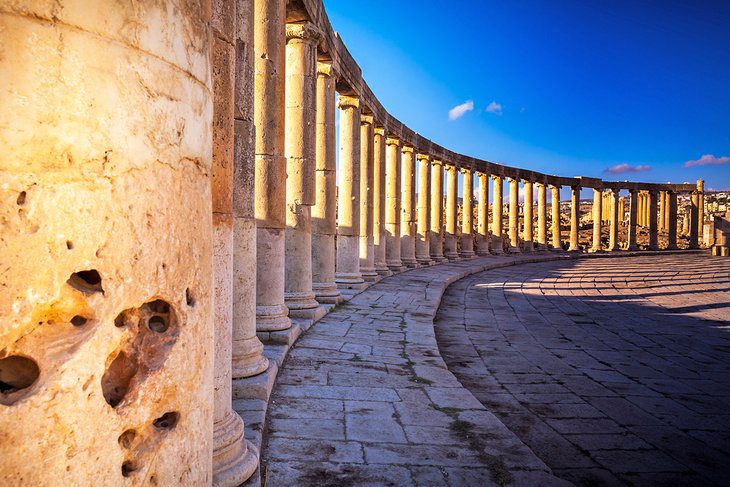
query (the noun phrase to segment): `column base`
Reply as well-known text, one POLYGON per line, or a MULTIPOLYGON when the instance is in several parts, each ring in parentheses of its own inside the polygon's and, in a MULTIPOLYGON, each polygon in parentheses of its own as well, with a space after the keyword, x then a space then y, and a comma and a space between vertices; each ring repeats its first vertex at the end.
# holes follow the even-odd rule
POLYGON ((406 268, 411 269, 420 267, 420 265, 418 261, 414 258, 415 259, 402 259, 402 263, 406 268))
POLYGON ((526 252, 531 252, 535 250, 535 247, 533 242, 531 241, 525 241, 523 251, 526 252))
POLYGON ((360 273, 338 273, 335 277, 335 282, 339 290, 347 289, 356 290, 361 290, 366 289, 367 285, 362 277, 360 273))
POLYGON ((670 244, 666 247, 666 250, 678 250, 678 247, 675 243, 674 245, 670 244))
POLYGON ((474 258, 476 254, 475 253, 474 251, 462 251, 460 255, 462 259, 470 259, 474 258))
POLYGON ((365 282, 376 282, 380 280, 380 276, 375 267, 365 268, 361 267, 360 271, 362 277, 365 282))
POLYGON ((434 255, 436 256, 431 256, 431 260, 436 264, 445 262, 447 259, 442 255, 434 255))
POLYGON ((459 260, 459 254, 455 252, 447 252, 444 256, 447 260, 451 262, 454 261, 459 260))
POLYGON ((235 487, 248 480, 258 467, 258 452, 254 446, 244 438, 244 426, 241 417, 230 409, 229 409, 222 421, 214 424, 213 447, 213 474, 212 485, 218 487, 235 487))
POLYGON ((322 283, 313 283, 312 285, 316 300, 321 304, 338 304, 343 299, 337 287, 336 283, 333 280, 332 282, 322 283))
POLYGON ((652 251, 656 251, 660 250, 658 246, 659 245, 649 245, 647 249, 647 250, 652 251))
POLYGON ((239 379, 257 375, 265 371, 268 367, 268 361, 267 357, 263 355, 263 346, 258 337, 254 336, 250 338, 241 340, 233 340, 232 345, 232 379, 239 379))
POLYGON ((628 245, 626 249, 628 251, 638 251, 639 249, 638 245, 636 244, 630 244, 632 245, 628 245))
POLYGON ((610 247, 606 250, 609 252, 615 252, 620 250, 619 246, 617 245, 612 246, 614 247, 610 247))
POLYGON ((399 260, 394 260, 390 261, 387 261, 387 265, 389 269, 392 273, 396 273, 401 272, 404 268, 402 262, 399 260))
POLYGON ((434 265, 434 262, 429 258, 431 257, 417 257, 417 260, 420 266, 425 267, 434 265))
POLYGON ((602 249, 598 248, 590 248, 588 252, 591 253, 603 253, 604 251, 602 249))
POLYGON ((475 255, 482 256, 490 255, 490 251, 488 250, 477 250, 475 255))
POLYGON ((508 249, 508 253, 513 254, 521 253, 522 252, 520 248, 517 246, 510 245, 510 246, 508 249))
POLYGON ((263 331, 263 332, 284 330, 291 327, 291 322, 288 317, 288 308, 283 304, 277 305, 256 305, 256 332, 263 331))
POLYGON ((381 263, 383 264, 376 264, 376 271, 380 277, 388 277, 393 275, 392 271, 389 269, 385 263, 381 263))
POLYGON ((547 243, 538 243, 536 247, 536 250, 539 251, 548 251, 549 249, 549 247, 547 243))
POLYGON ((289 316, 295 318, 309 319, 316 314, 320 304, 315 298, 315 294, 312 292, 285 292, 285 303, 289 311, 289 316))

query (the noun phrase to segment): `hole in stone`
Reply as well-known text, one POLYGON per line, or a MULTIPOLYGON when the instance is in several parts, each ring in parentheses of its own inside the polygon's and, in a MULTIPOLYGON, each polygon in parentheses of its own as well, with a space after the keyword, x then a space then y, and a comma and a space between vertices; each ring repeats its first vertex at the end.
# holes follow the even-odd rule
POLYGON ((73 242, 69 240, 66 241, 66 246, 68 250, 74 249, 73 248, 73 242))
POLYGON ((154 315, 148 319, 147 325, 150 330, 159 333, 164 333, 168 328, 168 324, 167 320, 163 317, 158 315, 154 315))
POLYGON ((166 302, 162 300, 158 299, 147 303, 147 305, 150 309, 152 311, 156 313, 165 314, 169 313, 170 309, 170 305, 166 302))
POLYGON ((160 417, 154 420, 153 424, 156 428, 161 429, 165 429, 169 430, 175 427, 179 419, 179 412, 167 412, 160 417))
POLYGON ((125 310, 116 317, 114 321, 115 327, 119 328, 132 326, 134 324, 135 314, 134 310, 127 309, 129 310, 125 310))
POLYGON ((29 358, 16 355, 0 359, 0 404, 11 405, 21 398, 14 394, 28 388, 37 380, 40 374, 40 370, 36 362, 29 358))
POLYGON ((16 200, 17 205, 21 206, 25 204, 27 195, 26 191, 21 191, 18 196, 16 200))
POLYGON ((131 360, 124 351, 121 351, 109 365, 102 378, 102 389, 105 400, 114 408, 123 400, 129 389, 131 381, 137 370, 137 364, 131 360))
POLYGON ((122 465, 121 470, 123 477, 128 477, 139 468, 137 466, 133 461, 125 461, 122 465))
POLYGON ((85 325, 88 321, 88 319, 82 316, 78 315, 75 315, 71 320, 71 322, 74 326, 79 327, 85 325))
POLYGON ((136 432, 133 428, 125 431, 119 436, 118 441, 121 446, 126 449, 130 448, 136 436, 136 432))
POLYGON ((98 292, 103 292, 101 275, 94 269, 90 270, 80 271, 72 274, 67 283, 75 289, 86 294, 92 294, 98 292))
POLYGON ((194 307, 196 303, 195 299, 190 288, 186 288, 185 293, 186 300, 186 304, 191 307, 194 307))

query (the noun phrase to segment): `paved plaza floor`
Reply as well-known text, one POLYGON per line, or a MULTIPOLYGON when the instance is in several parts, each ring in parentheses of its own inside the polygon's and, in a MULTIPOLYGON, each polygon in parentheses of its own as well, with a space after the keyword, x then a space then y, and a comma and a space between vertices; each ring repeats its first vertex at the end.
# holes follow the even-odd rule
POLYGON ((269 406, 262 460, 262 478, 268 486, 444 485, 449 486, 534 485, 660 485, 728 483, 722 471, 728 463, 730 396, 728 322, 722 321, 730 310, 730 261, 688 254, 625 258, 555 260, 554 253, 515 256, 492 256, 415 270, 386 278, 328 314, 301 337, 280 369, 269 406))
POLYGON ((560 477, 580 485, 730 485, 730 259, 675 255, 617 259, 591 259, 523 265, 480 273, 459 281, 447 290, 435 323, 440 351, 457 379, 560 477))

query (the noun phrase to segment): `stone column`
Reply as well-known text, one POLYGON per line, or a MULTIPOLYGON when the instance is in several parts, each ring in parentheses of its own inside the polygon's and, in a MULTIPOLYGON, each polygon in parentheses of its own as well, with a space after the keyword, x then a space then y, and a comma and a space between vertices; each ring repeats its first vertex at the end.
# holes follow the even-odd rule
POLYGON ((374 131, 373 208, 374 248, 374 259, 376 272, 382 277, 386 277, 392 275, 392 271, 388 268, 386 261, 386 243, 387 237, 385 229, 386 201, 386 140, 384 127, 376 127, 374 131))
POLYGON ((665 224, 666 206, 667 201, 666 200, 666 191, 659 191, 658 196, 658 207, 659 211, 658 224, 658 230, 666 230, 665 224))
POLYGON ((325 304, 338 304, 342 298, 335 282, 335 245, 336 223, 336 130, 335 122, 336 98, 335 84, 336 80, 331 63, 318 63, 317 85, 316 134, 316 198, 312 213, 312 287, 318 302, 325 304))
POLYGON ((492 216, 492 230, 493 238, 491 250, 492 254, 503 254, 503 249, 502 229, 503 227, 502 217, 503 205, 503 180, 501 176, 496 175, 492 175, 493 182, 494 186, 493 191, 492 216))
POLYGON ((323 316, 324 310, 316 299, 312 286, 312 233, 311 206, 315 205, 316 141, 316 120, 317 44, 322 34, 310 21, 296 24, 290 23, 286 25, 285 142, 285 153, 287 160, 286 195, 285 270, 285 302, 291 317, 313 320, 323 316))
POLYGON ((705 210, 704 180, 697 180, 698 204, 698 237, 704 244, 704 232, 705 210))
POLYGON ((650 197, 648 192, 643 192, 643 227, 649 227, 650 223, 650 197))
POLYGON ((340 94, 338 102, 340 113, 339 145, 340 149, 338 183, 337 226, 336 251, 336 268, 335 281, 340 289, 351 289, 360 290, 364 288, 364 281, 361 275, 359 263, 360 183, 360 124, 361 120, 359 98, 340 94))
POLYGON ((640 191, 636 189, 630 189, 630 209, 629 214, 628 235, 627 250, 631 251, 638 250, 637 239, 637 221, 639 213, 639 205, 640 191))
POLYGON ((473 227, 473 173, 471 169, 461 169, 463 176, 463 191, 462 230, 460 239, 461 245, 461 258, 471 258, 475 255, 474 250, 473 227))
POLYGON ((401 166, 402 171, 401 212, 400 228, 401 246, 401 261, 403 265, 409 268, 414 268, 418 267, 418 261, 416 260, 415 215, 415 210, 414 206, 415 198, 415 157, 414 148, 410 146, 403 146, 401 151, 402 155, 401 166))
POLYGON ((430 158, 428 154, 419 153, 417 157, 418 163, 418 179, 417 212, 416 256, 419 265, 426 266, 432 265, 429 242, 430 204, 430 158))
POLYGON ((515 178, 508 178, 510 192, 509 201, 509 236, 510 242, 509 253, 516 253, 520 252, 519 239, 519 180, 515 178))
POLYGON ((446 233, 444 243, 444 255, 450 262, 458 259, 456 235, 458 218, 457 209, 457 197, 458 171, 455 165, 446 165, 447 181, 446 208, 446 233))
POLYGON ((593 190, 594 195, 592 207, 593 219, 593 225, 592 246, 590 250, 592 252, 601 252, 602 212, 602 200, 603 190, 595 188, 593 190))
POLYGON ((570 242, 569 251, 577 252, 581 251, 579 243, 580 206, 580 193, 581 189, 580 186, 571 187, 571 219, 570 242))
MULTIPOLYGON (((214 278, 225 267, 230 284, 231 194, 232 144, 221 145, 221 131, 212 136, 213 117, 233 140, 232 97, 223 102, 224 89, 232 93, 233 47, 231 30, 222 38, 218 21, 211 27, 211 12, 189 3, 174 8, 137 0, 47 4, 32 0, 13 0, 0 6, 0 74, 0 187, 2 287, 0 294, 0 381, 0 482, 4 485, 148 485, 153 472, 159 485, 211 485, 214 424, 227 404, 213 389, 225 377, 230 380, 230 321, 214 322, 214 278), (215 272, 211 259, 214 245, 229 244, 227 261, 216 251, 215 272), (216 195, 224 197, 212 208, 211 174, 215 172, 216 195)), ((239 465, 256 465, 256 457, 238 437, 239 465)))
POLYGON ((670 203, 670 191, 664 191, 664 210, 663 227, 662 227, 665 231, 669 231, 670 223, 670 211, 669 207, 670 203))
POLYGON ((550 185, 551 193, 551 214, 552 250, 563 250, 561 234, 561 222, 560 199, 560 190, 561 188, 555 185, 550 185))
POLYGON ((689 236, 690 232, 690 213, 686 208, 682 215, 682 223, 681 234, 684 236, 689 236))
POLYGON ((256 226, 254 210, 255 133, 254 120, 254 40, 253 11, 245 0, 236 0, 235 47, 234 133, 232 194, 233 222, 233 279, 232 342, 232 378, 239 379, 259 374, 268 368, 268 360, 263 354, 263 346, 256 334, 256 226))
POLYGON ((533 231, 534 227, 533 216, 534 209, 533 198, 533 182, 528 180, 523 180, 524 190, 524 203, 523 207, 524 221, 524 228, 523 232, 524 238, 524 247, 525 251, 530 252, 534 250, 534 241, 533 231))
POLYGON ((386 229, 387 236, 386 247, 386 262, 390 270, 395 273, 403 270, 403 265, 401 259, 400 223, 401 201, 401 160, 400 141, 395 137, 388 137, 386 141, 386 229))
POLYGON ((430 253, 432 261, 439 263, 443 262, 445 258, 443 254, 443 169, 441 160, 433 160, 431 170, 430 212, 430 232, 429 239, 430 253))
POLYGON ((700 215, 699 211, 700 201, 700 195, 698 191, 693 191, 691 196, 690 217, 690 230, 689 234, 690 238, 689 249, 699 249, 699 231, 701 230, 700 223, 700 215))
POLYGON ((618 220, 620 224, 625 221, 625 199, 623 196, 619 196, 618 199, 618 220))
POLYGON ((478 173, 479 183, 477 227, 478 237, 476 243, 476 253, 479 255, 488 255, 491 241, 491 234, 489 228, 489 219, 488 215, 489 209, 489 175, 482 173, 478 173))
POLYGON ((256 324, 258 332, 269 332, 289 329, 291 325, 288 315, 288 309, 284 303, 285 277, 286 182, 287 162, 284 152, 285 142, 284 126, 285 112, 285 67, 286 63, 285 40, 285 0, 255 0, 254 7, 255 93, 254 118, 256 130, 255 195, 255 211, 257 226, 256 324))
POLYGON ((668 223, 667 227, 668 235, 668 243, 667 250, 675 250, 678 248, 677 243, 677 215, 678 211, 677 204, 677 193, 669 190, 666 194, 667 202, 667 209, 668 223))
POLYGON ((619 193, 619 189, 613 189, 610 195, 611 200, 609 204, 610 213, 609 218, 609 251, 615 251, 619 250, 618 236, 619 224, 619 200, 618 202, 619 193))
POLYGON ((543 251, 548 250, 547 239, 547 218, 546 185, 542 182, 537 182, 538 196, 538 250, 543 251))
MULTIPOLYGON (((235 125, 234 121, 236 60, 234 23, 224 21, 227 15, 235 16, 235 4, 216 0, 212 2, 213 11, 213 36, 212 40, 213 120, 212 126, 213 148, 212 170, 213 270, 213 320, 215 327, 215 342, 213 377, 214 382, 213 397, 214 401, 212 469, 214 486, 237 486, 250 477, 258 466, 258 451, 244 437, 244 424, 241 418, 232 408, 232 363, 234 292, 234 245, 234 229, 242 232, 244 240, 253 229, 236 224, 233 205, 235 164, 234 155, 235 125)), ((259 362, 251 373, 260 372, 267 363, 258 355, 259 362)), ((133 457, 130 464, 134 465, 139 461, 133 457)), ((239 256, 244 259, 251 258, 250 254, 239 256)), ((149 461, 154 465, 156 453, 149 461)), ((164 344, 159 342, 160 351, 164 349, 164 344)), ((126 476, 124 467, 121 475, 126 476)))
POLYGON ((368 282, 376 282, 381 278, 375 269, 374 254, 374 220, 373 215, 374 205, 373 196, 374 174, 374 121, 372 115, 362 115, 360 130, 360 241, 359 245, 360 259, 360 269, 363 279, 368 282))
POLYGON ((650 239, 649 250, 659 250, 658 241, 658 223, 657 219, 658 213, 658 191, 652 189, 650 193, 649 226, 650 230, 650 239))

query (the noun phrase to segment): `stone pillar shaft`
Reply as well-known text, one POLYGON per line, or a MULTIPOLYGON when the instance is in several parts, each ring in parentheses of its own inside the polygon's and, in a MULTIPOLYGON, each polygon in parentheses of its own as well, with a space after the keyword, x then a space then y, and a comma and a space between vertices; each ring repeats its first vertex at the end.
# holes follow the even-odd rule
POLYGON ((700 220, 699 206, 700 196, 698 192, 694 191, 691 196, 690 213, 690 238, 689 249, 695 249, 699 248, 699 244, 700 220))
POLYGON ((447 179, 446 210, 446 233, 444 243, 444 256, 451 261, 458 259, 456 235, 458 218, 457 209, 457 195, 458 173, 457 168, 452 165, 447 165, 446 169, 447 179))
POLYGON ((627 250, 638 250, 637 239, 637 221, 639 213, 639 202, 640 194, 639 190, 631 189, 630 192, 630 207, 629 216, 628 235, 627 250))
POLYGON ((402 270, 400 230, 401 194, 401 158, 400 143, 398 139, 394 137, 388 137, 386 141, 386 230, 387 237, 386 246, 386 262, 389 268, 393 272, 398 272, 402 270))
POLYGON ((509 232, 510 246, 509 251, 513 253, 516 252, 520 252, 519 241, 519 180, 515 178, 508 178, 509 186, 509 232))
POLYGON ((337 304, 342 298, 335 282, 335 245, 336 223, 336 136, 335 118, 336 102, 335 77, 330 63, 319 63, 317 79, 316 140, 316 193, 315 204, 312 210, 312 288, 319 303, 337 304))
POLYGON ((560 193, 560 188, 551 184, 550 188, 551 190, 551 222, 552 244, 552 248, 556 250, 562 250, 561 228, 560 193))
POLYGON ((430 233, 430 157, 426 154, 418 154, 417 158, 418 164, 417 224, 416 245, 416 258, 419 264, 424 265, 432 265, 430 253, 429 239, 430 233))
POLYGON ((580 251, 579 240, 580 209, 580 194, 581 188, 577 186, 571 188, 571 217, 570 242, 569 251, 580 251))
POLYGON ((433 160, 431 170, 430 214, 430 229, 429 242, 431 258, 435 263, 443 262, 445 259, 443 253, 443 171, 442 162, 438 160, 433 160))
POLYGON ((677 193, 671 191, 667 193, 667 209, 668 223, 667 227, 668 235, 668 243, 667 250, 674 250, 678 248, 677 243, 677 216, 678 212, 677 199, 677 193))
POLYGON ((374 121, 372 115, 363 115, 361 119, 360 136, 360 255, 360 269, 363 279, 368 282, 374 282, 380 279, 375 269, 374 250, 374 223, 373 214, 374 204, 372 191, 374 182, 374 121))
POLYGON ((652 190, 650 193, 649 225, 650 233, 650 239, 649 250, 659 250, 658 241, 658 219, 657 221, 658 213, 658 191, 652 190))
POLYGON ((338 183, 336 272, 335 281, 340 289, 362 289, 364 280, 361 275, 359 262, 360 186, 360 123, 361 119, 359 99, 351 96, 340 95, 338 105, 340 112, 340 149, 338 183))
POLYGON ((384 278, 393 274, 388 267, 386 261, 386 243, 387 237, 385 229, 386 201, 386 142, 385 131, 381 126, 374 129, 374 154, 373 187, 373 215, 375 266, 377 273, 384 278))
POLYGON ((613 190, 610 195, 611 200, 609 206, 610 215, 609 220, 609 246, 608 251, 615 251, 619 250, 618 238, 619 222, 619 190, 613 190))
POLYGON ((698 247, 701 240, 704 243, 704 232, 705 210, 704 180, 697 180, 697 194, 698 234, 698 247))
POLYGON ((235 41, 234 131, 232 196, 233 222, 233 277, 232 290, 233 294, 232 329, 232 379, 239 379, 259 374, 268 368, 268 360, 263 354, 263 346, 256 334, 256 224, 254 212, 254 170, 255 162, 254 93, 254 19, 252 9, 243 7, 242 0, 237 0, 236 6, 235 41))
POLYGON ((256 128, 255 199, 255 212, 257 224, 257 278, 256 293, 257 332, 267 332, 288 329, 291 325, 284 299, 287 159, 284 154, 285 140, 284 130, 285 110, 285 67, 286 63, 285 42, 285 0, 254 0, 254 29, 255 89, 254 120, 256 128))
POLYGON ((491 250, 493 254, 499 254, 503 253, 503 245, 502 232, 503 224, 502 220, 503 204, 503 181, 502 176, 492 175, 493 183, 492 224, 493 241, 491 250))
POLYGON ((401 219, 400 223, 401 253, 401 261, 403 265, 409 268, 419 267, 416 259, 415 214, 414 201, 415 203, 415 153, 413 147, 407 146, 403 146, 401 153, 402 157, 401 162, 402 176, 401 181, 402 185, 401 192, 401 219))
POLYGON ((491 240, 491 236, 489 228, 489 176, 486 174, 478 173, 479 182, 478 205, 477 227, 478 237, 476 241, 476 253, 479 255, 485 255, 489 254, 491 240))
MULTIPOLYGON (((213 147, 212 173, 213 269, 213 322, 215 326, 215 341, 213 379, 214 416, 213 421, 212 484, 217 487, 238 486, 252 475, 258 465, 258 452, 244 437, 244 426, 242 418, 232 410, 232 363, 234 296, 235 277, 234 256, 234 229, 240 230, 245 240, 253 230, 253 226, 247 226, 245 220, 236 222, 235 214, 244 212, 234 210, 235 150, 235 80, 236 74, 235 29, 233 25, 220 21, 222 15, 230 12, 235 16, 235 5, 217 0, 212 2, 213 14, 212 60, 213 64, 213 121, 212 125, 213 147)), ((253 364, 255 370, 246 371, 252 373, 259 372, 266 363, 259 355, 253 364)), ((239 257, 246 259, 252 256, 239 253, 239 257)), ((252 154, 255 147, 251 144, 247 148, 252 154)), ((249 345, 253 345, 255 354, 255 342, 251 339, 249 345)))
POLYGON ((547 204, 546 185, 543 183, 536 183, 538 192, 538 223, 537 221, 538 234, 537 241, 539 250, 547 250, 547 204))
POLYGON ((603 193, 601 189, 593 188, 593 202, 592 206, 593 220, 593 226, 592 243, 591 252, 597 252, 601 251, 602 214, 601 212, 602 208, 602 197, 603 193))
POLYGON ((533 217, 534 217, 533 185, 532 181, 526 180, 523 181, 524 189, 524 201, 523 210, 524 218, 523 229, 525 250, 529 252, 534 249, 534 237, 533 233, 534 227, 533 217))
POLYGON ((308 22, 297 24, 287 24, 285 102, 285 153, 287 160, 285 258, 285 302, 291 317, 311 319, 324 312, 315 298, 312 286, 312 233, 311 206, 315 204, 316 134, 316 95, 317 63, 316 59, 317 43, 321 35, 313 24, 308 22))
POLYGON ((461 245, 461 256, 465 258, 470 258, 474 256, 473 221, 473 173, 471 169, 462 169, 463 177, 463 183, 462 230, 460 239, 461 245))

